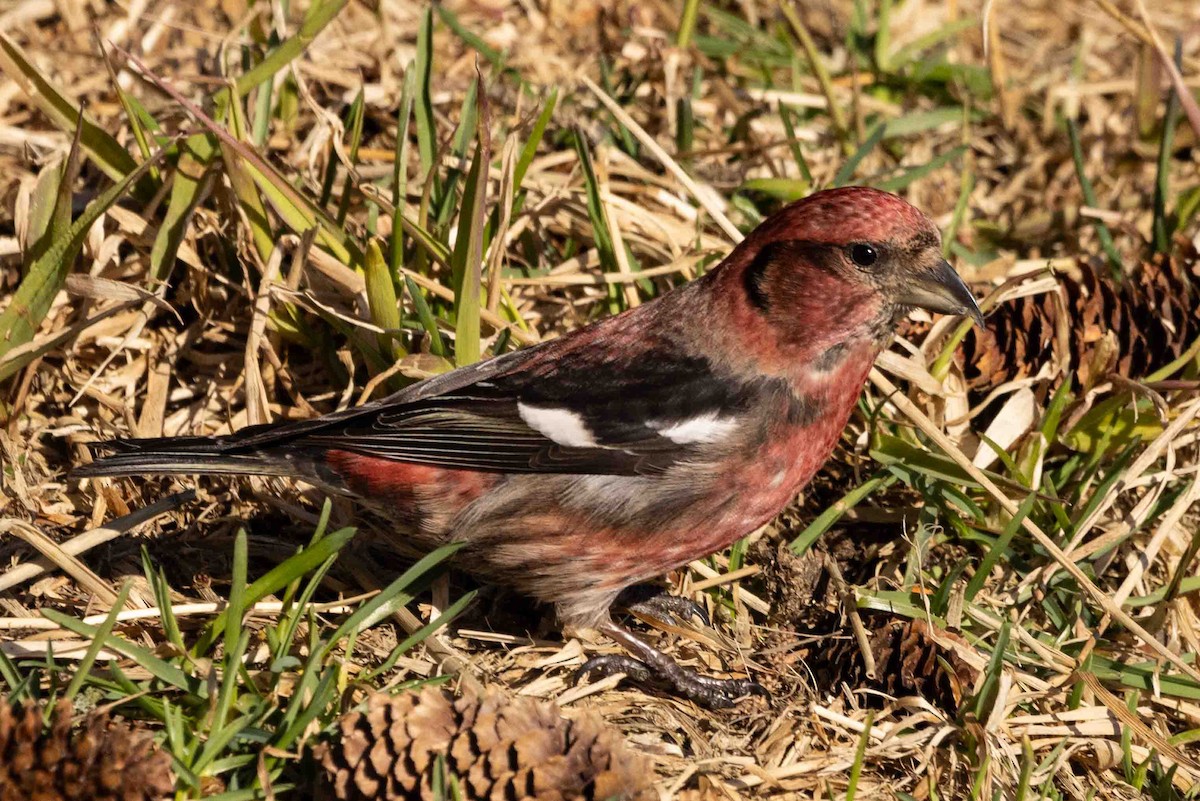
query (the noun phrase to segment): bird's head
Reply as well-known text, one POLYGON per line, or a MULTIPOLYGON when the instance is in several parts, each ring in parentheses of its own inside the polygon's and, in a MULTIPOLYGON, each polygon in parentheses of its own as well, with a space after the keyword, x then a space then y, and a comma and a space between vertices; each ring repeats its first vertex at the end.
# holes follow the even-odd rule
POLYGON ((765 315, 776 333, 797 343, 821 339, 843 339, 858 334, 882 343, 890 337, 900 316, 913 306, 947 314, 967 314, 982 324, 982 315, 971 292, 942 255, 940 233, 928 217, 896 195, 862 186, 821 191, 782 209, 754 230, 730 257, 731 279, 736 277, 749 314, 765 315))

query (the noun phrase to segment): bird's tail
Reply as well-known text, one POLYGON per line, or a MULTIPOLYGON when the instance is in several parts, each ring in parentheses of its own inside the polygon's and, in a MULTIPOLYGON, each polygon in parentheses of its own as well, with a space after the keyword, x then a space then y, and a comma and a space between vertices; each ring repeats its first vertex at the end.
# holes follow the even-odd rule
POLYGON ((293 475, 297 473, 296 466, 287 454, 277 451, 245 447, 245 436, 240 433, 229 437, 178 437, 135 439, 118 439, 90 444, 91 448, 108 453, 90 464, 77 466, 72 472, 72 478, 85 478, 145 474, 218 474, 293 475))

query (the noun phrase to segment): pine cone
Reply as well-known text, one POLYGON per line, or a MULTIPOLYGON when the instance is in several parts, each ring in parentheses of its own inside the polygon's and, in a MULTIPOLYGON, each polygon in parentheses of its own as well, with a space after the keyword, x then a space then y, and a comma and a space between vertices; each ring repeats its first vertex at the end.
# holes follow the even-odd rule
POLYGON ((869 643, 875 662, 876 676, 873 680, 866 677, 863 656, 856 640, 849 637, 837 640, 830 646, 825 643, 808 658, 807 664, 821 688, 838 688, 843 682, 853 689, 866 687, 884 692, 894 697, 918 695, 950 713, 956 712, 966 692, 970 691, 977 673, 952 650, 939 646, 935 638, 962 640, 958 635, 931 629, 926 621, 917 619, 892 619, 869 630, 869 643))
POLYGON ((1091 387, 1111 371, 1128 378, 1142 378, 1179 357, 1200 333, 1200 256, 1191 246, 1175 257, 1157 256, 1121 282, 1112 280, 1102 262, 1080 262, 1080 277, 1061 276, 1059 294, 1049 293, 1019 298, 996 309, 987 319, 987 329, 972 328, 960 347, 968 388, 981 394, 1011 380, 1035 375, 1044 363, 1065 360, 1082 388, 1091 387))
POLYGON ((421 691, 392 696, 377 693, 368 699, 366 712, 345 714, 340 722, 341 739, 318 746, 314 753, 325 773, 316 797, 341 801, 392 801, 398 799, 431 799, 438 758, 443 758, 446 780, 457 779, 463 797, 473 799, 652 799, 651 771, 645 759, 629 751, 617 731, 590 714, 575 720, 564 719, 554 703, 525 699, 510 701, 494 690, 481 699, 470 695, 454 699, 442 691, 428 686, 421 691))
POLYGON ((169 755, 155 747, 148 731, 111 722, 104 715, 92 715, 78 731, 71 731, 72 703, 61 699, 53 709, 49 729, 43 729, 43 708, 32 703, 15 710, 6 699, 0 699, 0 801, 144 801, 166 798, 175 790, 169 755))

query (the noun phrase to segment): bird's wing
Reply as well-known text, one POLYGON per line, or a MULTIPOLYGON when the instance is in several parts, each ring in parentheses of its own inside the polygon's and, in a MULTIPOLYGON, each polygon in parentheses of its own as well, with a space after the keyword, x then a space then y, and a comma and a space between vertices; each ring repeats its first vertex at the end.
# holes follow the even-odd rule
POLYGON ((369 406, 253 435, 237 444, 245 448, 279 445, 342 450, 404 462, 482 471, 634 475, 660 472, 680 461, 700 458, 732 440, 763 387, 718 375, 706 359, 667 348, 656 349, 653 356, 534 348, 430 380, 369 406))

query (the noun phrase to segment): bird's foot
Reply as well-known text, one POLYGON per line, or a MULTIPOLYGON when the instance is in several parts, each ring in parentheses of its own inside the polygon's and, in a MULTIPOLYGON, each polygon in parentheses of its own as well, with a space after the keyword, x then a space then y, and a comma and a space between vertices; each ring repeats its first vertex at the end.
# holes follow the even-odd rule
POLYGON ((749 679, 709 677, 684 667, 664 656, 666 663, 652 666, 640 660, 624 655, 603 655, 588 660, 575 674, 576 681, 590 674, 598 674, 603 677, 621 673, 638 683, 655 685, 709 708, 715 709, 732 707, 739 701, 754 695, 770 698, 769 692, 759 683, 749 679))
POLYGON ((669 594, 657 586, 649 585, 637 585, 625 591, 616 602, 618 606, 636 614, 668 625, 678 625, 682 621, 698 619, 707 627, 711 627, 711 619, 702 605, 688 598, 669 594))
POLYGON ((744 698, 755 695, 770 699, 770 693, 759 683, 749 679, 709 677, 684 667, 639 637, 609 621, 598 628, 634 656, 606 655, 589 659, 575 674, 575 681, 594 673, 603 676, 624 673, 636 682, 661 687, 710 708, 727 708, 744 698))

